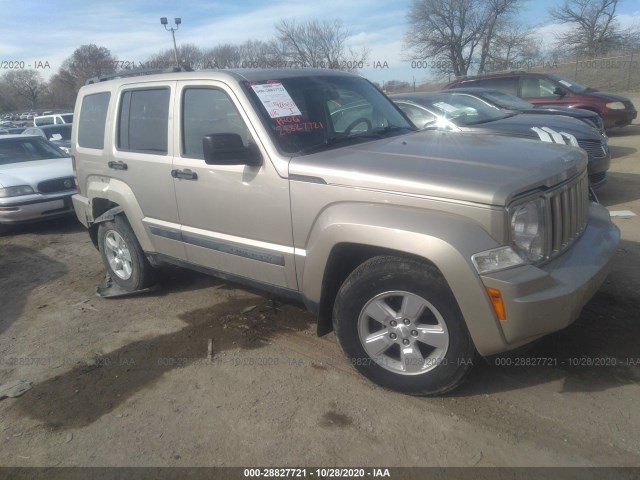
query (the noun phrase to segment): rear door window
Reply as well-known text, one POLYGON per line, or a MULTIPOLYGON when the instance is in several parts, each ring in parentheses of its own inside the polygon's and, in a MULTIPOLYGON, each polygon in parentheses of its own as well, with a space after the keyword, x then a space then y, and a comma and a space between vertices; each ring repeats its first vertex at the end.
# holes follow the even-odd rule
POLYGON ((168 119, 170 92, 169 88, 153 88, 149 89, 131 90, 123 92, 119 111, 117 147, 121 150, 162 155, 166 155, 168 150, 168 119))

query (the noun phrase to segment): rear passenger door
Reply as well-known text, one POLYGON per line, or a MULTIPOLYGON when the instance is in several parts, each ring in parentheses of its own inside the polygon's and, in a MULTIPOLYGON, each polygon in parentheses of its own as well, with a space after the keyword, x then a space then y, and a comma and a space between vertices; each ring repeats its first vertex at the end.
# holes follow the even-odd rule
POLYGON ((225 83, 212 81, 179 81, 175 100, 176 122, 180 122, 179 127, 174 129, 174 161, 175 189, 184 242, 189 262, 216 270, 293 290, 297 289, 294 264, 288 180, 280 177, 268 157, 239 100, 225 83), (261 152, 263 160, 260 166, 236 165, 211 165, 204 163, 203 136, 220 133, 239 135, 244 145, 255 144, 261 152))
POLYGON ((142 221, 157 252, 181 259, 186 259, 185 249, 179 237, 180 226, 171 171, 174 149, 172 131, 175 124, 171 112, 176 86, 176 81, 138 83, 120 86, 118 93, 118 101, 116 106, 113 136, 113 149, 110 157, 109 166, 110 175, 124 182, 135 195, 129 201, 137 201, 142 211, 143 217, 142 221))

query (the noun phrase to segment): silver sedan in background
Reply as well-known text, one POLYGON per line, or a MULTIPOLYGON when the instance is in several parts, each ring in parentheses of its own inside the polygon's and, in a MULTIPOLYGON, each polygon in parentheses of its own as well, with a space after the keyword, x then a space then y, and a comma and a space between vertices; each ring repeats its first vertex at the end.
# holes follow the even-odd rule
POLYGON ((71 158, 59 148, 39 136, 15 135, 0 136, 0 234, 9 226, 25 222, 31 222, 64 216, 74 213, 70 198, 76 191, 71 158))

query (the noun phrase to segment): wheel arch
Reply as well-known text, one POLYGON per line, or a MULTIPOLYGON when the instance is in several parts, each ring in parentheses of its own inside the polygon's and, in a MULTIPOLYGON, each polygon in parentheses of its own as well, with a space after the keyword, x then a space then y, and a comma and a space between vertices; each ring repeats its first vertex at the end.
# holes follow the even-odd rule
POLYGON ((373 256, 390 255, 414 259, 433 266, 439 271, 455 297, 475 343, 481 346, 504 345, 504 338, 481 280, 475 271, 470 260, 472 254, 498 246, 497 242, 478 224, 468 218, 434 211, 427 212, 416 209, 398 209, 391 207, 375 208, 375 216, 368 210, 374 206, 363 204, 330 215, 331 222, 319 219, 309 238, 301 284, 302 293, 316 308, 318 319, 318 335, 326 334, 332 330, 331 316, 335 297, 340 287, 349 274, 359 265, 373 256))
POLYGON ((150 238, 142 223, 144 215, 133 192, 127 184, 117 179, 110 179, 106 183, 102 180, 95 178, 89 181, 87 187, 87 194, 90 199, 92 217, 89 227, 89 233, 93 242, 97 247, 97 235, 98 225, 105 221, 111 220, 117 215, 124 215, 132 229, 143 250, 147 252, 154 251, 150 238))

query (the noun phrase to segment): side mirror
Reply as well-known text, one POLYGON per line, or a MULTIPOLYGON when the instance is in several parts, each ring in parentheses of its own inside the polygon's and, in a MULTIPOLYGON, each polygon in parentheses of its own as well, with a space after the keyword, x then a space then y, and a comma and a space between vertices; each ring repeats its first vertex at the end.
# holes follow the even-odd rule
POLYGON ((257 145, 253 144, 245 147, 240 135, 231 133, 219 133, 207 135, 203 137, 203 147, 204 159, 207 164, 216 165, 241 165, 258 166, 262 164, 262 158, 257 145))
POLYGON ((566 93, 563 89, 559 87, 555 87, 553 94, 556 96, 563 97, 567 94, 566 93))

